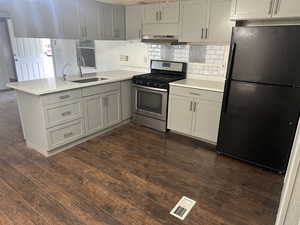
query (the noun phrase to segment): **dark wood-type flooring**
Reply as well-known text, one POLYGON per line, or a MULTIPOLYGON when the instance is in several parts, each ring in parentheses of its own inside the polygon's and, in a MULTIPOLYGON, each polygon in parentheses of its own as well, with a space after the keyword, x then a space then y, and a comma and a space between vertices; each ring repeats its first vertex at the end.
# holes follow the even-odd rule
POLYGON ((0 225, 156 225, 270 225, 274 224, 277 209, 282 185, 283 177, 271 172, 222 156, 218 156, 209 146, 194 140, 170 133, 164 134, 131 124, 121 127, 106 135, 92 139, 69 150, 49 158, 45 158, 36 152, 27 148, 23 141, 14 92, 2 92, 0 98, 0 225), (187 196, 197 201, 196 205, 186 219, 182 222, 168 213, 182 196, 187 196))

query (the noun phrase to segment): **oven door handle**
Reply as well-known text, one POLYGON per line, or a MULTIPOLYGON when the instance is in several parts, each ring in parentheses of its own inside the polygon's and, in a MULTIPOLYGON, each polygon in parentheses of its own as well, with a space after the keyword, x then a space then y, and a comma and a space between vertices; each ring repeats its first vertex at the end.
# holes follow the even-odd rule
POLYGON ((134 87, 145 89, 157 91, 162 92, 168 92, 168 90, 167 89, 163 89, 150 87, 140 85, 132 84, 133 88, 134 87))

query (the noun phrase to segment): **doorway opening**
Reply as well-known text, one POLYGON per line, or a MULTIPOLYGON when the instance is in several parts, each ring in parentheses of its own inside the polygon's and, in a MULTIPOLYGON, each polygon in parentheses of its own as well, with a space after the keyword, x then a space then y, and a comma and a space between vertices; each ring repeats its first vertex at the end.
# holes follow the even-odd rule
POLYGON ((11 20, 6 20, 7 29, 8 35, 10 39, 11 53, 13 57, 13 62, 15 74, 16 81, 23 81, 41 79, 46 78, 50 78, 55 76, 54 68, 53 55, 51 43, 51 39, 37 38, 25 38, 15 37, 11 20))

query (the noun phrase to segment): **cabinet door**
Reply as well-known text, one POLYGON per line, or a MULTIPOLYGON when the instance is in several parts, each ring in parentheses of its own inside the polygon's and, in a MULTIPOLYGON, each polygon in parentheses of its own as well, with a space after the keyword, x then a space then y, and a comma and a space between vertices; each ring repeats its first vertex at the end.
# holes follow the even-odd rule
POLYGON ((168 116, 168 129, 169 129, 182 133, 190 135, 192 134, 193 109, 193 100, 192 98, 180 96, 170 95, 169 103, 168 116))
POLYGON ((55 16, 56 20, 55 21, 58 25, 59 32, 56 38, 71 39, 79 39, 80 37, 79 30, 79 26, 78 5, 78 0, 54 0, 55 16))
POLYGON ((154 24, 158 22, 159 16, 159 11, 160 5, 158 4, 149 4, 144 6, 143 18, 143 24, 154 24))
POLYGON ((106 128, 114 125, 119 123, 121 120, 121 112, 120 95, 120 91, 114 91, 116 92, 111 92, 104 95, 102 95, 102 99, 104 111, 103 115, 104 117, 104 127, 106 128))
POLYGON ((55 37, 57 32, 57 28, 54 22, 54 13, 52 9, 52 0, 13 0, 12 2, 13 6, 12 13, 15 35, 17 37, 45 38, 50 38, 55 37))
POLYGON ((118 40, 124 40, 125 38, 125 7, 120 5, 115 5, 113 8, 113 39, 118 40))
POLYGON ((0 0, 0 17, 3 16, 5 17, 11 15, 12 6, 12 2, 7 0, 0 0))
POLYGON ((234 6, 234 19, 261 19, 270 18, 272 14, 274 0, 250 0, 252 1, 246 0, 237 0, 232 4, 236 4, 234 6))
POLYGON ((205 34, 208 24, 208 0, 199 0, 195 1, 184 1, 182 2, 181 13, 181 34, 180 41, 185 42, 201 42, 205 41, 205 34))
POLYGON ((139 5, 135 5, 133 6, 127 6, 126 9, 126 40, 134 40, 141 39, 142 33, 143 8, 142 7, 144 6, 139 5))
POLYGON ((162 3, 160 7, 159 16, 159 23, 178 23, 179 21, 179 2, 172 2, 168 3, 162 3))
POLYGON ((278 18, 285 18, 296 17, 300 17, 300 1, 298 0, 276 0, 275 8, 274 9, 274 13, 273 17, 278 18))
POLYGON ((131 92, 131 80, 127 81, 125 81, 121 82, 121 98, 122 116, 122 120, 126 120, 131 118, 132 116, 132 109, 131 92))
POLYGON ((98 8, 99 12, 98 19, 98 31, 102 40, 112 40, 113 38, 113 5, 104 3, 98 3, 98 8))
POLYGON ((207 38, 208 42, 213 43, 230 43, 232 27, 234 26, 233 22, 230 21, 231 1, 232 0, 211 0, 210 3, 209 19, 208 34, 207 38))
POLYGON ((86 131, 87 135, 92 134, 104 128, 103 115, 103 106, 102 99, 100 95, 98 95, 94 96, 88 97, 84 99, 85 115, 85 121, 86 131))
POLYGON ((93 0, 79 0, 79 12, 80 28, 81 38, 83 39, 90 40, 94 40, 98 39, 97 22, 97 8, 98 4, 93 0))
POLYGON ((219 102, 207 101, 201 100, 197 102, 196 103, 195 115, 194 124, 194 129, 193 136, 198 137, 202 139, 208 140, 215 143, 217 142, 217 139, 219 126, 221 111, 221 103, 219 102))

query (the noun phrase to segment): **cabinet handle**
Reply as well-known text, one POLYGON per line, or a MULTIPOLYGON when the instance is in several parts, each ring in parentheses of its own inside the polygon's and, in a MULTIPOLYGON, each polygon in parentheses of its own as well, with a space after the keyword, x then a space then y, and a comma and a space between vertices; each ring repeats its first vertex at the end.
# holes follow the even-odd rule
POLYGON ((159 19, 159 14, 158 16, 159 12, 157 10, 156 15, 156 21, 160 20, 159 19))
POLYGON ((199 93, 191 92, 190 93, 191 95, 195 95, 200 96, 200 94, 199 93))
POLYGON ((81 26, 81 36, 83 39, 85 35, 84 34, 84 28, 85 27, 81 26))
POLYGON ((85 24, 85 36, 87 39, 87 28, 85 24))
POLYGON ((272 13, 273 4, 273 0, 270 0, 269 9, 268 14, 271 15, 272 13))
POLYGON ((64 99, 66 99, 70 97, 70 95, 65 95, 58 97, 63 100, 64 99))
POLYGON ((198 103, 194 102, 194 112, 196 112, 196 108, 197 104, 198 103))
POLYGON ((206 28, 205 35, 205 39, 209 38, 208 37, 208 28, 206 28))
POLYGON ((65 116, 71 115, 71 111, 66 111, 68 112, 64 112, 60 115, 65 116))
POLYGON ((274 15, 275 13, 275 15, 278 14, 280 2, 282 0, 277 0, 276 3, 274 15))
POLYGON ((73 132, 69 132, 69 133, 64 134, 64 138, 68 138, 72 136, 73 136, 73 132))
POLYGON ((191 100, 190 105, 190 111, 194 110, 193 109, 193 102, 191 100))
POLYGON ((159 11, 159 19, 161 22, 162 18, 162 11, 159 11))
POLYGON ((201 32, 201 39, 203 39, 203 33, 204 29, 202 27, 201 32))

